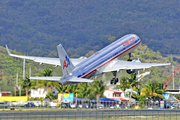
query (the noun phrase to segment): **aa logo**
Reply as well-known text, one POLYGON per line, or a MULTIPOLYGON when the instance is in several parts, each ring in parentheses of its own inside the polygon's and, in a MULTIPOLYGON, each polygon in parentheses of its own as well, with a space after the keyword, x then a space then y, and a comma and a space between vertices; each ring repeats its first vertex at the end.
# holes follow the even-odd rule
POLYGON ((70 65, 70 61, 68 57, 66 55, 63 65, 63 70, 66 66, 66 68, 70 65))

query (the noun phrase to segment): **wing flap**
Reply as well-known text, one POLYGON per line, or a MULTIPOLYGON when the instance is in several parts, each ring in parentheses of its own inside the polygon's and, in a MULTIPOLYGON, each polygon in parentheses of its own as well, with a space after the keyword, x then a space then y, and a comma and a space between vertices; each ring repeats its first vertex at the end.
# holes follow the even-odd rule
POLYGON ((158 66, 164 66, 172 64, 170 63, 147 63, 133 62, 119 60, 113 65, 111 67, 110 65, 106 67, 103 71, 104 72, 117 71, 121 69, 142 69, 158 66))
POLYGON ((59 80, 63 77, 31 77, 28 79, 38 80, 42 80, 55 81, 61 81, 59 80))

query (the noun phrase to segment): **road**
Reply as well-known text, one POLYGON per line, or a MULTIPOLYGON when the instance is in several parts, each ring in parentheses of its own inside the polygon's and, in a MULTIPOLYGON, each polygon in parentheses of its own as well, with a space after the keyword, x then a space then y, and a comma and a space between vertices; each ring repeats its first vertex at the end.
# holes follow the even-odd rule
POLYGON ((100 118, 110 116, 119 116, 117 117, 123 116, 127 116, 125 115, 131 116, 135 116, 133 115, 140 116, 152 116, 163 115, 161 116, 168 115, 172 115, 170 116, 176 115, 180 115, 180 110, 75 110, 69 111, 63 110, 65 111, 21 111, 11 112, 13 111, 5 112, 0 112, 0 119, 27 119, 34 118, 32 119, 39 118, 75 118, 88 117, 100 118))

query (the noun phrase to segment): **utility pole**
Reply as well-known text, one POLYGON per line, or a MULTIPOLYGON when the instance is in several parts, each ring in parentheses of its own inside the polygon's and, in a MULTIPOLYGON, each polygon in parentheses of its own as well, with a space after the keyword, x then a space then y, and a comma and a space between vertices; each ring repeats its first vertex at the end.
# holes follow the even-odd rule
POLYGON ((25 60, 24 58, 23 67, 23 79, 25 79, 25 60))
POLYGON ((15 94, 16 97, 16 88, 17 86, 19 90, 18 81, 18 71, 17 73, 16 77, 16 81, 15 94))
MULTIPOLYGON (((25 60, 24 58, 23 67, 23 80, 25 80, 25 60)), ((21 84, 20 87, 20 95, 18 96, 21 96, 21 84)))
POLYGON ((29 79, 31 76, 31 67, 29 67, 29 79))

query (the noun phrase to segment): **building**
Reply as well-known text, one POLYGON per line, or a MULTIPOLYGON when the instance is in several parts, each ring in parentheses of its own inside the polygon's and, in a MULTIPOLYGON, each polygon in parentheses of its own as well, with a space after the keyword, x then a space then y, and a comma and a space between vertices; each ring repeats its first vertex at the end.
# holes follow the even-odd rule
MULTIPOLYGON (((31 95, 29 96, 34 97, 41 97, 45 98, 48 93, 48 91, 46 90, 43 89, 45 88, 40 88, 36 89, 31 89, 31 95)), ((57 95, 58 93, 58 91, 53 87, 52 86, 51 91, 54 95, 57 95)))
POLYGON ((180 96, 180 90, 178 89, 173 89, 175 90, 171 89, 166 89, 166 93, 171 93, 172 95, 179 94, 180 96))
POLYGON ((44 88, 39 88, 37 89, 31 89, 31 95, 29 96, 34 97, 41 97, 45 98, 47 94, 47 89, 45 92, 44 88))
POLYGON ((11 91, 1 91, 0 93, 0 97, 3 96, 11 96, 11 91))
POLYGON ((125 98, 124 93, 121 91, 109 90, 105 90, 104 92, 104 96, 108 97, 106 98, 115 99, 121 101, 129 101, 129 99, 125 98))

